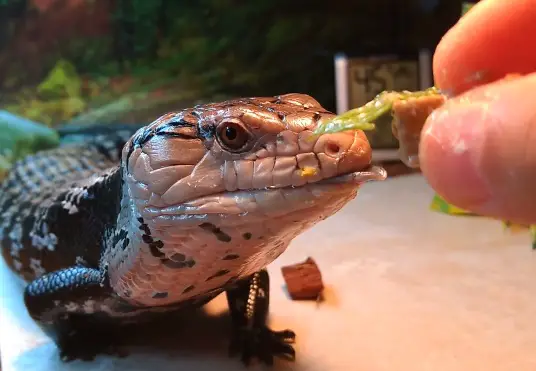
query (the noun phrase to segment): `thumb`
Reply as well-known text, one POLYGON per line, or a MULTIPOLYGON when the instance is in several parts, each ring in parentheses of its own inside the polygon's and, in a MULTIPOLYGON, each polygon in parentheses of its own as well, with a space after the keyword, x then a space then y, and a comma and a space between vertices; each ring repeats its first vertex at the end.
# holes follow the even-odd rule
POLYGON ((536 102, 534 98, 536 90, 536 73, 511 80, 504 80, 476 88, 448 101, 429 116, 423 130, 419 149, 421 168, 430 185, 448 202, 481 215, 499 218, 525 224, 536 224, 536 102))

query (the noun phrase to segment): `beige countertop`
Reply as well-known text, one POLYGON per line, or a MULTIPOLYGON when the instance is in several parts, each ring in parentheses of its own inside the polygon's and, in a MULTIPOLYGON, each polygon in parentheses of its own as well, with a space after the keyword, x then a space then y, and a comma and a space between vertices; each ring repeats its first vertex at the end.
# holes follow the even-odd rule
MULTIPOLYGON (((297 362, 278 361, 273 370, 342 371, 476 371, 536 371, 536 253, 531 250, 528 232, 513 233, 505 231, 500 222, 481 218, 445 216, 428 210, 433 193, 419 174, 366 184, 356 199, 335 216, 325 221, 295 240, 289 249, 269 268, 272 274, 271 320, 273 329, 292 328, 297 332, 297 362), (311 255, 320 267, 327 287, 323 304, 290 301, 284 290, 280 266, 304 260, 311 255)), ((2 304, 0 308, 0 346, 3 371, 28 370, 163 370, 244 370, 239 361, 226 356, 228 320, 225 316, 225 298, 220 296, 206 308, 210 317, 191 319, 181 331, 170 329, 179 339, 158 351, 139 349, 125 359, 101 357, 92 363, 61 364, 57 359, 56 349, 28 318, 22 304, 20 289, 2 263, 0 270, 2 304)), ((256 366, 250 370, 264 369, 256 366)))

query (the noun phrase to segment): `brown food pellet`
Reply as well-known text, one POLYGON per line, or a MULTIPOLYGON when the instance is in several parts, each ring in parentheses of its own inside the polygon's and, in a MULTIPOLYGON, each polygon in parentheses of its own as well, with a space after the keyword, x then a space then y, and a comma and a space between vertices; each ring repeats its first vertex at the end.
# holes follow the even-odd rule
POLYGON ((426 96, 395 101, 392 108, 394 119, 392 123, 392 132, 399 142, 401 155, 401 160, 408 166, 413 168, 418 167, 418 151, 421 132, 428 116, 445 102, 446 97, 442 95, 433 95, 431 96, 426 96))
POLYGON ((281 269, 287 288, 289 294, 292 300, 318 300, 322 293, 324 288, 321 273, 317 265, 313 259, 309 257, 304 262, 282 267, 281 269))

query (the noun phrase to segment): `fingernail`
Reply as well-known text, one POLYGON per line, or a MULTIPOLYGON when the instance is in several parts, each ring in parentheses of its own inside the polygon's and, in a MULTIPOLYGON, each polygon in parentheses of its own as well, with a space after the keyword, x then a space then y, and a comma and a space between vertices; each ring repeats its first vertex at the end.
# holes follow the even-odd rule
POLYGON ((462 208, 475 207, 484 203, 491 198, 491 189, 488 183, 480 171, 481 156, 484 145, 486 133, 484 127, 492 119, 488 113, 487 103, 467 102, 458 102, 454 104, 447 104, 430 115, 423 131, 423 138, 420 151, 422 163, 421 167, 431 186, 448 201, 462 208))

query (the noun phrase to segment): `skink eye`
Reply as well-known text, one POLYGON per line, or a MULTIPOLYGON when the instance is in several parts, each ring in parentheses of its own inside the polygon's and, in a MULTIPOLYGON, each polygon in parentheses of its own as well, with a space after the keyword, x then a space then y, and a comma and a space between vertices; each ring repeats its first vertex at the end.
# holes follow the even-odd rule
POLYGON ((250 136, 248 132, 241 124, 233 122, 223 122, 218 126, 217 131, 217 136, 222 146, 226 149, 230 151, 235 152, 239 151, 245 147, 249 140, 250 136))

